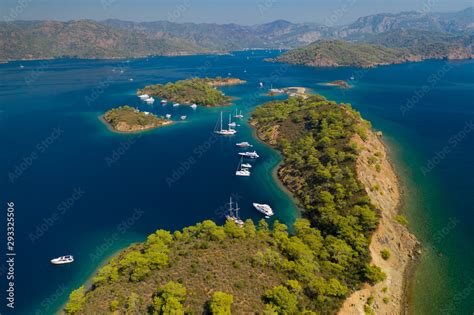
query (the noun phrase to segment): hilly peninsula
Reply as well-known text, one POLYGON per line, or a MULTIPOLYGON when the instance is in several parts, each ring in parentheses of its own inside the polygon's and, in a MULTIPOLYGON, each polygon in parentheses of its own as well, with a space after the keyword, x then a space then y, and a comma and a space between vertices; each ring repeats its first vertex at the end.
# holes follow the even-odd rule
POLYGON ((229 220, 222 226, 208 220, 172 233, 164 230, 158 230, 149 236, 145 242, 133 245, 119 253, 98 271, 89 285, 81 287, 72 292, 64 311, 69 314, 99 314, 111 312, 129 314, 182 314, 186 313, 237 314, 249 313, 284 314, 316 313, 335 314, 348 296, 356 294, 360 288, 374 288, 370 296, 357 299, 367 313, 375 312, 375 307, 390 313, 400 313, 399 288, 388 281, 386 271, 391 279, 405 270, 403 263, 393 270, 388 267, 402 259, 405 263, 408 249, 396 242, 406 228, 393 219, 398 198, 396 176, 386 177, 388 166, 383 147, 371 130, 370 124, 349 106, 329 101, 318 95, 310 95, 306 99, 300 98, 271 102, 257 108, 251 121, 261 139, 282 153, 283 161, 278 171, 278 177, 295 197, 302 210, 302 217, 295 222, 292 229, 277 221, 270 225, 263 219, 256 224, 248 219, 242 227, 229 220), (378 244, 377 252, 369 247, 373 234, 377 233, 380 220, 388 220, 396 240, 378 244), (367 171, 371 175, 365 181, 364 176, 367 171), (385 266, 383 270, 372 262, 385 266))
POLYGON ((351 42, 340 40, 322 40, 303 47, 294 49, 287 52, 274 60, 291 64, 318 67, 333 67, 350 66, 366 68, 383 65, 396 64, 412 61, 420 61, 428 59, 448 59, 452 60, 463 59, 469 59, 473 57, 472 50, 473 36, 467 37, 468 45, 464 45, 461 38, 454 38, 451 36, 446 36, 445 40, 440 39, 428 41, 427 39, 434 39, 430 36, 439 36, 416 31, 416 34, 397 31, 386 34, 378 35, 365 40, 368 42, 351 42), (400 39, 404 34, 407 40, 400 39))

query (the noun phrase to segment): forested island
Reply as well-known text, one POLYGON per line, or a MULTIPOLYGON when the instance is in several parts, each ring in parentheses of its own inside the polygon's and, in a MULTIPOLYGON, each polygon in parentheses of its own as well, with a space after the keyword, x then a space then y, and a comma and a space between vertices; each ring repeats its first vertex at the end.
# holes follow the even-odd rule
POLYGON ((292 64, 319 67, 336 67, 351 66, 365 68, 369 68, 377 66, 403 63, 413 61, 420 61, 428 59, 467 59, 472 58, 472 54, 469 48, 464 47, 456 42, 450 43, 441 43, 435 42, 430 45, 423 45, 418 42, 412 46, 397 46, 401 44, 392 38, 397 36, 391 33, 372 38, 373 43, 367 43, 359 42, 355 43, 341 40, 321 40, 306 46, 294 49, 287 52, 272 61, 282 62, 292 64))
POLYGON ((113 312, 131 314, 180 314, 187 313, 236 314, 248 313, 291 314, 311 312, 334 315, 341 307, 354 307, 358 302, 366 313, 374 312, 374 307, 396 312, 401 306, 401 302, 391 297, 399 298, 398 287, 392 283, 398 272, 403 274, 406 264, 397 265, 395 272, 389 268, 411 252, 413 244, 397 243, 400 235, 408 233, 403 225, 395 221, 396 209, 389 200, 398 201, 396 177, 387 177, 391 170, 383 147, 372 131, 370 124, 348 105, 337 104, 318 95, 311 95, 305 99, 296 97, 283 101, 271 102, 257 108, 250 123, 256 128, 258 137, 282 153, 283 161, 278 170, 278 177, 296 198, 303 212, 290 233, 288 226, 276 221, 271 226, 263 219, 256 225, 249 219, 242 228, 228 220, 223 227, 211 221, 206 221, 173 233, 159 229, 143 243, 133 245, 119 253, 97 272, 90 287, 82 287, 72 292, 64 311, 69 314, 89 314, 113 312), (371 239, 374 233, 385 233, 379 226, 379 220, 387 221, 394 239, 385 241, 373 250, 374 243, 371 239), (364 283, 370 284, 370 295, 357 295, 357 302, 342 306, 345 300, 358 294, 364 283), (386 264, 391 280, 390 286, 385 280, 387 275, 373 261, 382 261, 378 265, 386 264))
POLYGON ((137 91, 137 95, 145 94, 162 98, 171 101, 186 104, 195 104, 209 107, 226 106, 231 104, 232 98, 226 95, 221 91, 217 90, 216 87, 235 85, 245 83, 245 81, 235 78, 224 78, 218 77, 213 79, 207 78, 194 78, 187 80, 183 80, 173 83, 150 85, 143 88, 137 91))
POLYGON ((135 108, 125 105, 108 111, 101 117, 105 123, 109 125, 113 131, 128 133, 129 132, 136 132, 148 130, 171 124, 171 120, 160 118, 153 114, 148 112, 142 112, 135 108))

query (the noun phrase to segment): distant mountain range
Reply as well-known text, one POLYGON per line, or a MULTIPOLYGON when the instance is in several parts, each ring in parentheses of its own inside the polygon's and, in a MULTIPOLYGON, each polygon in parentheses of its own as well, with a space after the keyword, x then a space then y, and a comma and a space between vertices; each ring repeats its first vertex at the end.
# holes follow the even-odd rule
MULTIPOLYGON (((472 48, 471 42, 474 31, 474 8, 468 8, 462 11, 453 13, 434 13, 406 12, 395 14, 378 14, 360 18, 349 25, 333 27, 312 23, 296 23, 280 20, 265 24, 250 26, 244 26, 235 24, 175 23, 166 21, 148 22, 133 22, 117 20, 107 20, 99 22, 86 20, 64 22, 52 21, 26 21, 0 22, 0 61, 24 59, 44 59, 62 57, 95 58, 114 58, 137 57, 153 55, 170 55, 218 53, 249 48, 278 49, 290 49, 300 47, 324 39, 343 39, 351 41, 362 41, 397 47, 408 45, 397 38, 397 33, 404 32, 412 35, 403 37, 412 43, 423 38, 423 32, 428 32, 430 37, 448 38, 452 42, 455 37, 459 44, 472 48)), ((432 42, 436 44, 445 40, 432 42)))

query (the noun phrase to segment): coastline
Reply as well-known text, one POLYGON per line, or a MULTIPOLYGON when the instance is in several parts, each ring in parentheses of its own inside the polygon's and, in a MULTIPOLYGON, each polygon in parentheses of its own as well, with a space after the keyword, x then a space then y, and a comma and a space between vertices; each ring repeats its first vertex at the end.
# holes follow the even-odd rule
MULTIPOLYGON (((409 277, 414 272, 418 258, 421 252, 421 246, 415 236, 411 234, 407 227, 396 220, 397 215, 401 214, 405 204, 401 180, 388 156, 389 148, 380 138, 380 133, 368 129, 368 139, 364 141, 356 133, 352 139, 360 150, 356 163, 357 175, 358 180, 363 184, 371 201, 380 211, 380 215, 378 227, 373 233, 370 240, 369 248, 371 256, 371 263, 380 267, 387 276, 385 280, 374 285, 366 283, 358 290, 353 292, 346 298, 337 314, 341 315, 352 314, 367 314, 367 308, 379 314, 408 314, 408 289, 410 285, 409 277), (378 162, 382 166, 379 171, 368 159, 377 154, 381 154, 378 162), (389 249, 391 256, 387 259, 382 258, 381 250, 389 249), (373 299, 369 306, 367 302, 373 299)), ((299 204, 281 181, 278 175, 278 171, 281 161, 274 170, 272 176, 285 192, 289 193, 295 205, 299 204)), ((274 149, 273 142, 277 136, 277 129, 268 141, 263 141, 253 123, 249 124, 254 127, 254 133, 259 141, 274 149)))
MULTIPOLYGON (((261 139, 258 134, 257 129, 255 126, 249 123, 252 130, 252 137, 253 137, 262 144, 274 151, 277 155, 280 160, 278 162, 272 169, 271 176, 276 185, 288 196, 293 203, 297 211, 295 212, 296 217, 301 217, 302 212, 299 206, 299 203, 295 196, 293 195, 281 181, 278 176, 278 172, 283 162, 282 154, 272 146, 261 139)), ((289 227, 290 230, 293 227, 289 227)))
POLYGON ((357 171, 359 180, 363 183, 371 200, 381 211, 379 224, 371 238, 370 249, 372 262, 382 268, 387 276, 386 280, 373 286, 366 284, 359 290, 352 293, 344 302, 337 314, 365 314, 365 310, 369 297, 373 297, 373 303, 368 307, 380 314, 408 314, 408 288, 410 284, 409 278, 415 269, 421 246, 414 235, 410 233, 407 227, 396 221, 396 216, 400 214, 405 204, 403 190, 399 176, 395 171, 393 165, 388 156, 388 148, 384 142, 378 138, 376 134, 370 131, 366 143, 359 136, 355 136, 354 140, 363 150, 360 154, 357 161, 357 171), (382 152, 380 172, 375 171, 373 166, 368 162, 368 158, 376 152, 382 152), (381 253, 382 249, 388 249, 392 255, 387 260, 383 259, 381 253), (380 191, 371 188, 376 186, 381 187, 380 191))
MULTIPOLYGON (((135 245, 141 242, 133 242, 119 248, 115 251, 104 257, 94 269, 92 273, 87 277, 85 281, 80 284, 80 286, 84 286, 86 292, 92 288, 92 281, 102 267, 109 263, 110 260, 116 257, 124 250, 135 245)), ((69 295, 72 291, 71 289, 68 293, 68 297, 64 303, 58 306, 57 310, 52 313, 56 315, 61 315, 65 314, 64 310, 69 300, 69 295)), ((74 290, 80 288, 78 287, 72 289, 74 290)))
POLYGON ((211 51, 207 52, 201 52, 197 53, 183 52, 172 53, 160 55, 144 55, 140 56, 118 57, 76 57, 72 56, 56 57, 46 57, 28 58, 12 59, 0 60, 0 64, 5 64, 13 62, 30 61, 46 61, 66 59, 79 60, 87 60, 91 61, 96 60, 102 61, 107 60, 135 60, 148 58, 159 57, 175 57, 198 56, 207 56, 205 55, 214 56, 226 56, 231 55, 231 52, 221 51, 211 51))
POLYGON ((424 58, 416 56, 415 58, 409 58, 394 62, 382 62, 367 64, 324 64, 310 63, 306 64, 300 63, 291 63, 283 61, 276 60, 275 58, 271 59, 266 59, 267 62, 289 64, 287 65, 298 66, 325 69, 348 68, 366 69, 370 69, 387 66, 398 65, 412 63, 418 63, 428 61, 436 61, 445 60, 450 62, 471 60, 474 59, 474 54, 472 54, 463 58, 451 57, 447 56, 437 57, 432 57, 424 58))
POLYGON ((158 126, 153 127, 140 130, 128 131, 121 131, 114 128, 111 124, 106 121, 103 114, 102 114, 98 116, 98 118, 102 123, 106 125, 107 129, 112 132, 120 134, 136 134, 153 130, 158 129, 158 128, 171 125, 175 123, 174 121, 170 121, 158 126))

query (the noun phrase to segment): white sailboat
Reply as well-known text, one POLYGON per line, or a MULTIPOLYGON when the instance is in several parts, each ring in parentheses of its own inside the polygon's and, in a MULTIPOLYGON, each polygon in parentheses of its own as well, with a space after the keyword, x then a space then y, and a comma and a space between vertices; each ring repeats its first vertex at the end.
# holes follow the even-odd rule
POLYGON ((236 114, 235 112, 234 118, 241 119, 245 116, 242 115, 242 111, 238 112, 236 108, 236 114))
POLYGON ((241 161, 240 159, 238 167, 236 171, 236 176, 243 176, 247 177, 251 175, 251 174, 248 168, 245 168, 242 163, 243 161, 243 157, 241 157, 241 161))
POLYGON ((196 109, 197 108, 197 104, 193 104, 192 103, 191 108, 196 109))
POLYGON ((237 202, 234 210, 233 207, 232 197, 230 197, 230 199, 228 211, 229 211, 227 215, 226 213, 226 219, 229 220, 233 221, 236 224, 240 226, 243 226, 244 224, 243 220, 240 219, 238 213, 240 209, 239 210, 237 202))
POLYGON ((137 96, 142 100, 145 100, 149 98, 150 96, 147 94, 142 94, 140 95, 137 96))
MULTIPOLYGON (((223 129, 223 114, 221 111, 220 119, 216 125, 216 127, 214 131, 216 134, 223 135, 232 135, 236 134, 237 131, 231 128, 230 124, 228 128, 229 129, 223 129), (217 128, 219 124, 220 121, 220 129, 217 128)), ((231 119, 229 114, 229 124, 231 123, 231 119)))
POLYGON ((165 118, 166 117, 168 119, 172 118, 171 117, 171 114, 166 114, 165 118))

